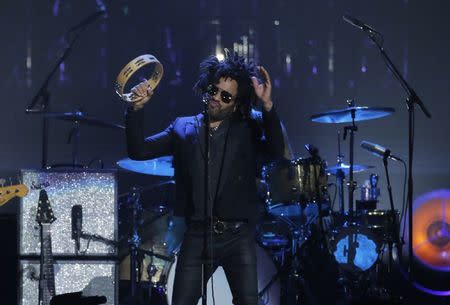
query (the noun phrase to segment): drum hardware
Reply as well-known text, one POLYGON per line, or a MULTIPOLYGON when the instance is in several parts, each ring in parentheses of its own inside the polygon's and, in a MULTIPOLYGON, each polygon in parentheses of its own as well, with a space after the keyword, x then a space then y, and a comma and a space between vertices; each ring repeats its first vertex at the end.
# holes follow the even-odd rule
MULTIPOLYGON (((153 203, 149 204, 142 204, 142 211, 154 212, 159 217, 163 216, 168 213, 170 213, 170 208, 167 203, 163 201, 164 202, 158 202, 157 204, 153 203)), ((132 187, 131 191, 125 192, 118 195, 118 206, 119 210, 124 209, 129 207, 133 208, 133 201, 134 203, 133 196, 134 191, 132 187)), ((166 187, 171 185, 175 185, 175 180, 167 180, 144 187, 139 187, 141 191, 141 194, 145 195, 148 192, 153 191, 161 187, 166 187)), ((148 220, 144 222, 144 226, 148 221, 148 220)))
POLYGON ((378 198, 380 194, 380 190, 377 186, 378 182, 378 175, 374 174, 370 174, 369 179, 365 181, 363 186, 360 187, 360 200, 356 200, 356 210, 374 210, 377 208, 378 198))
POLYGON ((321 123, 329 123, 333 124, 338 123, 350 123, 355 122, 375 119, 380 118, 391 115, 395 112, 395 109, 390 107, 375 107, 359 106, 351 105, 351 99, 348 107, 343 109, 330 111, 323 113, 313 115, 310 117, 311 121, 321 123))
POLYGON ((354 100, 347 100, 347 108, 341 110, 337 110, 311 116, 311 120, 315 122, 326 123, 351 123, 351 125, 344 126, 343 133, 343 140, 346 140, 348 133, 349 137, 350 165, 343 164, 340 149, 340 135, 338 132, 338 164, 333 168, 327 169, 329 173, 337 176, 337 182, 336 182, 340 197, 339 202, 339 214, 338 218, 341 218, 341 226, 337 226, 332 239, 333 251, 333 255, 343 270, 350 274, 355 274, 369 270, 376 264, 379 254, 380 242, 376 239, 376 235, 360 224, 354 212, 354 192, 357 186, 353 175, 358 171, 366 170, 370 167, 362 165, 360 166, 354 163, 354 135, 359 130, 355 122, 360 121, 379 118, 392 114, 395 109, 382 107, 356 107, 354 100), (348 193, 348 211, 345 215, 343 193, 344 179, 348 174, 349 180, 347 181, 348 193))
POLYGON ((349 192, 349 213, 353 215, 353 194, 355 187, 353 179, 354 167, 354 134, 357 130, 356 123, 354 122, 380 118, 390 115, 395 111, 393 108, 385 107, 378 107, 356 106, 354 100, 347 100, 347 108, 327 112, 313 115, 309 118, 314 122, 325 123, 352 123, 348 126, 344 126, 344 132, 343 139, 345 140, 347 136, 347 133, 350 133, 350 155, 349 178, 349 182, 348 186, 349 192))
POLYGON ((330 123, 340 123, 351 122, 350 126, 344 126, 344 141, 349 132, 350 140, 350 164, 343 163, 343 158, 340 147, 340 132, 338 132, 338 156, 336 165, 325 169, 325 173, 336 176, 336 186, 339 197, 339 214, 334 214, 338 224, 334 224, 333 235, 329 240, 335 261, 339 264, 341 272, 345 272, 340 277, 348 279, 350 294, 369 290, 373 288, 378 291, 378 284, 372 288, 370 277, 373 276, 377 277, 381 276, 380 270, 382 263, 380 257, 385 251, 389 255, 388 270, 390 274, 392 267, 392 241, 394 237, 391 232, 392 225, 385 222, 390 222, 392 213, 376 210, 376 204, 379 194, 379 190, 376 186, 378 176, 370 176, 370 187, 366 185, 360 188, 361 194, 361 200, 357 201, 356 214, 353 208, 353 193, 357 186, 353 178, 354 173, 365 171, 373 166, 354 164, 354 134, 358 129, 355 123, 357 121, 382 117, 393 113, 393 108, 383 108, 355 107, 353 102, 349 100, 349 107, 343 111, 330 112, 311 118, 317 122, 330 123), (346 182, 349 192, 349 210, 345 214, 343 190, 346 176, 350 179, 346 182))
MULTIPOLYGON (((25 111, 28 114, 47 114, 50 110, 50 94, 48 87, 50 81, 59 69, 61 64, 66 61, 75 43, 79 38, 81 34, 87 27, 91 23, 107 12, 105 11, 98 11, 77 25, 67 31, 65 37, 72 37, 64 49, 61 55, 46 77, 43 83, 25 111), (68 35, 73 33, 73 35, 68 35)), ((41 150, 42 152, 41 169, 47 169, 48 149, 48 118, 43 115, 42 134, 42 146, 41 150)))
POLYGON ((310 158, 298 158, 293 160, 284 160, 273 162, 264 166, 263 165, 262 176, 266 185, 266 207, 269 213, 276 216, 299 217, 302 215, 302 209, 307 203, 320 201, 324 202, 328 202, 327 185, 327 176, 324 169, 325 163, 321 160, 310 158))
MULTIPOLYGON (((388 239, 389 253, 389 258, 388 269, 390 273, 393 266, 393 244, 397 244, 397 247, 401 247, 399 236, 399 223, 397 219, 394 204, 391 185, 390 181, 390 177, 388 167, 388 159, 390 156, 390 149, 382 149, 382 146, 374 145, 370 142, 362 141, 360 145, 366 148, 371 145, 372 147, 377 146, 383 150, 383 163, 385 171, 388 192, 389 196, 390 210, 390 221, 392 225, 390 235, 389 233, 390 238, 388 239)), ((397 160, 403 162, 400 158, 396 157, 392 157, 393 160, 397 160)), ((401 249, 399 249, 399 253, 401 253, 401 249)))
MULTIPOLYGON (((313 174, 315 185, 315 192, 316 190, 315 198, 319 199, 318 200, 317 202, 318 208, 318 215, 319 227, 321 231, 321 236, 324 238, 323 243, 327 247, 327 243, 325 239, 325 231, 323 226, 322 209, 322 205, 321 194, 324 189, 327 189, 328 185, 322 187, 322 192, 321 189, 321 185, 320 187, 318 178, 319 174, 316 167, 315 166, 313 170, 313 174)), ((322 159, 319 154, 319 149, 310 144, 306 144, 305 147, 310 154, 313 161, 317 162, 320 164, 326 164, 322 159)))
MULTIPOLYGON (((385 49, 383 46, 384 39, 381 33, 377 35, 373 35, 373 33, 365 28, 364 30, 370 39, 374 42, 380 53, 387 67, 398 81, 407 95, 406 104, 408 112, 408 171, 407 169, 408 177, 408 188, 407 201, 409 214, 408 218, 409 222, 408 232, 412 241, 413 239, 413 184, 413 156, 414 144, 415 108, 416 104, 420 107, 422 112, 429 118, 431 118, 431 114, 428 110, 423 102, 412 87, 408 83, 399 71, 387 54, 385 49)), ((412 242, 410 242, 408 249, 408 257, 409 261, 408 268, 408 278, 411 283, 414 277, 413 264, 413 251, 412 242)))
POLYGON ((130 191, 120 195, 119 210, 121 214, 121 220, 119 228, 121 244, 120 267, 120 278, 123 282, 123 289, 128 286, 126 297, 130 302, 139 302, 162 297, 166 292, 167 277, 171 266, 174 262, 177 249, 181 243, 182 229, 184 229, 184 220, 172 216, 172 209, 166 204, 146 204, 143 200, 145 192, 176 183, 172 180, 145 187, 133 187, 130 191))
POLYGON ((87 168, 88 166, 79 163, 79 157, 78 159, 79 151, 80 125, 83 125, 99 127, 124 130, 126 128, 121 125, 109 122, 93 117, 88 116, 80 110, 77 110, 73 112, 47 112, 43 113, 44 119, 52 119, 72 122, 73 126, 69 134, 68 138, 67 143, 72 143, 72 163, 68 164, 57 164, 46 166, 46 170, 47 169, 58 167, 66 167, 83 168, 87 168))
MULTIPOLYGON (((349 175, 350 171, 350 165, 344 163, 342 159, 335 165, 327 167, 326 170, 327 173, 332 175, 337 176, 340 171, 344 176, 344 177, 349 175)), ((369 169, 374 168, 374 166, 357 164, 354 164, 353 173, 357 173, 365 171, 369 169)))
POLYGON ((141 239, 139 235, 138 229, 139 219, 142 209, 142 205, 140 201, 141 189, 137 187, 133 187, 131 195, 132 207, 131 234, 128 239, 128 244, 130 256, 130 296, 133 301, 135 301, 137 296, 137 285, 140 279, 137 275, 141 273, 139 261, 143 261, 138 258, 142 258, 142 254, 139 249, 141 243, 141 239))
POLYGON ((122 125, 110 122, 90 116, 87 116, 86 113, 80 110, 77 110, 73 112, 46 112, 43 117, 47 118, 72 122, 75 124, 74 128, 79 128, 79 125, 82 124, 87 126, 91 126, 107 128, 125 130, 125 127, 122 125))

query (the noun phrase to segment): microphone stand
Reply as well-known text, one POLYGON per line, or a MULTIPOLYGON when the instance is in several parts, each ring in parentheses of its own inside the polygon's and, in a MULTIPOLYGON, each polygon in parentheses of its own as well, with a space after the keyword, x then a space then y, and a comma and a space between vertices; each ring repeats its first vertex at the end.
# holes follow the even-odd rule
MULTIPOLYGON (((409 259, 408 267, 409 271, 409 279, 411 283, 413 280, 413 249, 412 245, 413 237, 413 177, 412 172, 414 144, 414 133, 415 117, 414 113, 415 109, 415 105, 418 105, 424 114, 431 119, 431 115, 421 100, 413 89, 409 85, 393 63, 385 51, 382 45, 376 38, 377 35, 371 32, 368 32, 368 36, 375 44, 378 48, 388 68, 393 74, 407 94, 406 104, 409 116, 408 117, 408 188, 407 199, 409 216, 408 214, 409 229, 408 227, 409 235, 409 245, 408 249, 409 259)), ((383 37, 380 33, 379 36, 383 37)))
POLYGON ((396 217, 393 199, 392 190, 388 168, 388 160, 390 153, 387 149, 383 157, 383 162, 386 176, 388 193, 389 194, 390 206, 391 213, 390 217, 392 217, 392 226, 391 235, 388 239, 389 255, 388 268, 388 272, 390 275, 392 271, 393 261, 393 243, 397 244, 397 248, 399 245, 399 238, 398 234, 396 217))
POLYGON ((204 105, 203 115, 204 119, 204 139, 205 143, 204 152, 204 204, 203 243, 203 251, 202 255, 203 259, 202 266, 202 305, 207 305, 207 282, 208 278, 207 265, 207 245, 208 221, 212 221, 212 215, 209 215, 208 211, 209 191, 209 160, 210 156, 209 137, 209 128, 210 120, 208 112, 209 106, 209 98, 203 96, 202 101, 204 105))

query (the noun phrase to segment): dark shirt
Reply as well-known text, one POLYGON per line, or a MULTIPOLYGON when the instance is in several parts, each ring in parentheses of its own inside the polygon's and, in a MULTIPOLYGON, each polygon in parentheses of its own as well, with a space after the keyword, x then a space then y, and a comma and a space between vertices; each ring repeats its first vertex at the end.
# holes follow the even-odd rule
MULTIPOLYGON (((218 217, 222 214, 220 210, 218 210, 214 203, 216 201, 218 189, 220 182, 223 170, 224 153, 226 148, 228 131, 230 126, 230 118, 227 118, 220 124, 216 130, 212 129, 209 129, 209 157, 208 177, 209 175, 208 184, 208 200, 207 207, 209 214, 214 217, 218 217)), ((205 158, 204 145, 199 145, 195 151, 195 159, 198 164, 202 163, 201 166, 194 167, 193 171, 193 175, 199 183, 203 183, 204 171, 205 158)), ((204 201, 196 201, 194 204, 194 212, 191 219, 194 220, 199 220, 203 219, 204 201)), ((200 140, 203 144, 205 141, 205 127, 203 123, 199 131, 200 140)))

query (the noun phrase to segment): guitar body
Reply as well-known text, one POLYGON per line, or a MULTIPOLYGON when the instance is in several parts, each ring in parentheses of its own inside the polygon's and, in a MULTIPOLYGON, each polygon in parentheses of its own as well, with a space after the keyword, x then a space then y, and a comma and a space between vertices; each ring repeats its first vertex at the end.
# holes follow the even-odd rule
POLYGON ((28 188, 25 184, 21 184, 19 185, 14 185, 2 187, 0 187, 0 206, 4 205, 7 202, 15 197, 23 197, 27 195, 28 193, 28 188))

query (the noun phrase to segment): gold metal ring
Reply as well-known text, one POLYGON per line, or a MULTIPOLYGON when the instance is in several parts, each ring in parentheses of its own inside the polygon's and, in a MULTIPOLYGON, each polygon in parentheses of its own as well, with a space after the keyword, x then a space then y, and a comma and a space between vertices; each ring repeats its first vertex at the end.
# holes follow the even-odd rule
POLYGON ((158 85, 163 75, 163 67, 162 65, 155 56, 149 54, 145 54, 135 58, 128 63, 120 72, 117 77, 115 86, 116 92, 123 101, 133 103, 143 98, 131 92, 129 93, 123 93, 126 84, 133 74, 144 66, 154 63, 155 67, 153 73, 150 78, 146 80, 148 85, 154 90, 158 85))

